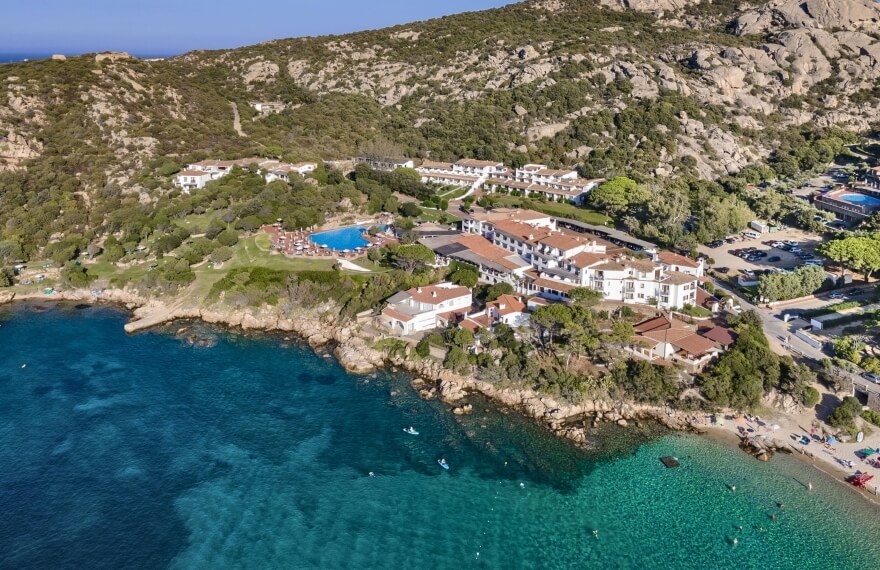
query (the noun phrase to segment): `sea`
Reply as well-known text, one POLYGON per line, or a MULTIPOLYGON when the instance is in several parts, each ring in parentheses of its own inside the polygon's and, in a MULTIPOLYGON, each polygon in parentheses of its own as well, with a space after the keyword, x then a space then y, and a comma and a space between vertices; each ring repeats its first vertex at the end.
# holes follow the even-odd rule
MULTIPOLYGON (((0 64, 42 60, 51 58, 53 53, 40 52, 22 53, 0 52, 0 64)), ((173 57, 174 54, 132 54, 136 57, 143 59, 164 58, 173 57)), ((68 57, 75 57, 79 54, 67 54, 68 57)), ((53 52, 56 53, 66 53, 64 52, 53 52)))
POLYGON ((647 424, 643 429, 610 427, 593 435, 587 451, 556 438, 536 423, 475 397, 472 415, 454 416, 442 402, 421 400, 403 374, 388 372, 357 376, 346 373, 333 359, 284 336, 226 331, 191 321, 128 336, 122 329, 129 314, 113 307, 33 303, 0 307, 0 569, 262 569, 433 568, 880 569, 880 510, 844 485, 787 455, 762 464, 730 446, 697 436, 668 433, 647 424), (680 458, 680 468, 668 469, 658 459, 669 454, 680 458), (404 433, 412 425, 420 434, 404 433))

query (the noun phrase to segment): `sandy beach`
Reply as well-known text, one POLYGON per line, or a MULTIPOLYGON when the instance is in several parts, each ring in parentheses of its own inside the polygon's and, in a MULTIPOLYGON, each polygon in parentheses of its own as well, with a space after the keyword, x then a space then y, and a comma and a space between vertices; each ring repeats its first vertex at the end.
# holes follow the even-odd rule
MULTIPOLYGON (((787 415, 771 411, 769 416, 760 418, 760 422, 742 417, 737 421, 735 416, 727 414, 722 425, 711 423, 711 415, 704 416, 702 427, 706 427, 706 435, 727 443, 737 445, 740 441, 740 428, 755 430, 748 434, 754 438, 775 441, 778 446, 784 446, 807 465, 831 477, 836 481, 880 506, 880 470, 857 456, 856 452, 865 448, 880 449, 880 429, 866 436, 862 442, 838 442, 832 445, 826 445, 814 439, 806 446, 795 441, 802 436, 811 437, 811 429, 815 416, 810 412, 795 416, 787 415), (871 473, 874 477, 863 490, 846 482, 847 478, 857 473, 871 473), (848 466, 847 461, 852 461, 852 468, 848 466)), ((810 480, 811 470, 804 470, 805 484, 819 485, 823 479, 820 475, 810 480)), ((816 428, 816 436, 823 437, 822 427, 829 428, 823 423, 821 427, 816 428)))

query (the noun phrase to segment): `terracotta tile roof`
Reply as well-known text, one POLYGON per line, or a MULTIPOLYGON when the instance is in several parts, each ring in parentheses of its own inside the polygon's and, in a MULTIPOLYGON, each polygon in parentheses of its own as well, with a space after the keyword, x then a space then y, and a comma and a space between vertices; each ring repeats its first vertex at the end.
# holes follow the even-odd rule
POLYGON ((459 286, 446 286, 435 285, 411 289, 406 292, 414 299, 419 302, 429 304, 436 304, 453 299, 471 295, 471 290, 465 287, 459 286))
POLYGON ((674 271, 667 271, 665 274, 661 282, 664 284, 670 284, 679 285, 696 282, 697 278, 692 275, 674 271))
POLYGON ((643 321, 634 325, 634 331, 637 333, 642 333, 655 330, 662 330, 671 328, 672 322, 667 316, 659 316, 654 318, 643 321))
POLYGON ((473 218, 480 221, 495 222, 505 220, 510 220, 524 222, 550 218, 550 216, 536 211, 511 208, 496 208, 486 212, 472 214, 473 218))
POLYGON ((718 345, 713 341, 698 334, 692 334, 670 342, 675 347, 690 355, 698 357, 718 349, 718 345))
POLYGON ((710 310, 712 310, 712 305, 715 303, 720 303, 719 299, 710 294, 700 287, 698 287, 696 293, 696 301, 697 305, 701 306, 710 310))
POLYGON ((473 159, 461 159, 455 163, 456 165, 470 167, 483 167, 492 166, 499 167, 503 166, 503 163, 495 161, 488 161, 473 159))
POLYGON ((545 237, 539 239, 538 242, 541 244, 560 249, 564 251, 569 250, 588 244, 586 240, 560 233, 553 233, 545 237))
POLYGON ((391 306, 387 306, 382 310, 382 314, 396 320, 406 322, 410 321, 415 317, 407 315, 395 310, 391 306))
POLYGON ((466 318, 459 323, 460 327, 470 330, 471 332, 475 332, 479 329, 489 329, 492 323, 488 315, 484 314, 477 315, 466 318))
POLYGON ((641 272, 651 273, 660 267, 650 260, 646 260, 631 258, 625 258, 620 262, 627 267, 635 269, 641 272))
POLYGON ((615 261, 610 261, 597 266, 595 266, 591 269, 602 271, 623 271, 627 268, 623 263, 615 261))
POLYGON ((494 301, 487 303, 487 308, 493 308, 502 316, 525 312, 526 306, 517 296, 506 294, 500 296, 494 301))
POLYGON ((209 172, 198 170, 191 170, 187 169, 182 171, 177 174, 177 176, 202 176, 206 175, 210 176, 209 172))
POLYGON ((452 171, 453 163, 443 162, 437 162, 429 160, 424 160, 418 168, 433 169, 439 169, 452 171))
POLYGON ((735 341, 738 335, 733 331, 725 327, 720 326, 716 326, 700 333, 702 336, 724 347, 732 345, 735 341))
POLYGON ((583 269, 591 266, 608 259, 607 254, 581 252, 569 258, 569 261, 576 267, 583 269))
POLYGON ((640 336, 661 342, 674 343, 689 336, 695 335, 695 331, 687 328, 681 328, 673 326, 669 328, 652 330, 640 334, 640 336))
POLYGON ((494 245, 483 237, 475 234, 464 234, 457 237, 455 241, 462 245, 475 254, 505 267, 511 270, 519 269, 526 266, 525 262, 518 262, 514 260, 516 256, 510 252, 494 245))
POLYGON ((663 251, 658 254, 659 260, 663 263, 670 265, 674 265, 694 268, 698 268, 699 264, 694 260, 688 257, 673 252, 663 251))
POLYGON ((550 230, 547 228, 535 227, 518 221, 508 220, 494 222, 494 229, 499 232, 523 241, 534 242, 550 235, 550 230))

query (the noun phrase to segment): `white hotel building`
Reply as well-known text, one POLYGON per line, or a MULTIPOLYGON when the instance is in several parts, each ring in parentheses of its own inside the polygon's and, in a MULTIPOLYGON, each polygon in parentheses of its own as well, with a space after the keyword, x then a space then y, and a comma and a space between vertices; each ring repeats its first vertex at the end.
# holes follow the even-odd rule
POLYGON ((520 293, 538 295, 552 299, 566 299, 572 288, 585 287, 602 292, 605 299, 629 303, 651 304, 670 309, 696 304, 698 280, 703 274, 703 263, 676 254, 662 252, 649 259, 637 259, 621 253, 608 253, 608 245, 591 237, 559 230, 553 218, 537 212, 507 209, 497 209, 463 221, 463 231, 481 235, 494 246, 510 253, 530 264, 531 268, 520 277, 512 274, 507 279, 520 293))
POLYGON ((528 195, 538 195, 549 201, 566 201, 578 204, 583 202, 586 196, 602 180, 589 180, 580 178, 575 170, 548 169, 544 164, 529 164, 517 169, 512 169, 499 162, 470 159, 463 159, 453 163, 426 161, 416 169, 421 175, 422 182, 452 185, 482 187, 488 190, 497 190, 518 191, 528 195))

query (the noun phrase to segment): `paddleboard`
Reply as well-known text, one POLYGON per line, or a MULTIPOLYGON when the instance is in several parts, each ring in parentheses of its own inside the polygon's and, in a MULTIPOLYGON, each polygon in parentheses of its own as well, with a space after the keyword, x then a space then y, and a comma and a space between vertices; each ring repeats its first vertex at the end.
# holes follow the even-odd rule
POLYGON ((419 432, 417 431, 412 431, 412 432, 405 428, 404 427, 403 431, 408 434, 413 435, 419 435, 419 432))
POLYGON ((447 462, 447 464, 442 463, 441 460, 437 460, 438 463, 443 469, 448 470, 449 470, 449 466, 447 462))

